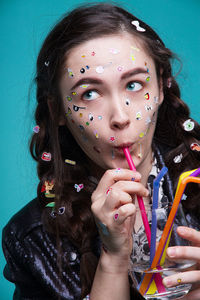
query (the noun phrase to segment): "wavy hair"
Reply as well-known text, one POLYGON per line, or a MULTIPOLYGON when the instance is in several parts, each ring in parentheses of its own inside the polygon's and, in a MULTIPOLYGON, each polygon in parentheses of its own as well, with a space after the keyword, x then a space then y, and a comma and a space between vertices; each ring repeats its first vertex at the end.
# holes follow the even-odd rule
MULTIPOLYGON (((58 237, 64 235, 78 248, 81 256, 80 272, 82 297, 89 293, 92 283, 98 260, 94 253, 94 247, 93 242, 98 233, 91 210, 91 194, 97 185, 88 179, 92 176, 89 166, 89 159, 77 144, 66 125, 59 125, 61 119, 64 115, 64 110, 59 85, 61 70, 69 52, 78 45, 91 39, 126 32, 138 38, 149 56, 153 58, 156 68, 158 79, 162 81, 164 93, 164 100, 159 109, 157 123, 154 138, 158 143, 162 143, 168 151, 166 162, 175 187, 179 174, 183 171, 197 167, 200 159, 199 152, 191 150, 191 143, 200 141, 200 126, 193 120, 195 124, 194 129, 190 131, 184 130, 184 122, 189 119, 189 110, 187 106, 180 98, 180 93, 178 85, 171 72, 171 61, 174 57, 173 53, 167 48, 152 28, 122 8, 108 3, 102 3, 93 5, 81 6, 63 17, 54 27, 48 35, 41 48, 37 61, 36 83, 37 89, 37 107, 35 113, 35 120, 40 129, 39 133, 34 133, 31 139, 30 148, 32 156, 37 162, 37 168, 40 181, 38 187, 38 197, 45 207, 47 200, 41 192, 41 188, 46 180, 54 180, 55 204, 55 212, 61 207, 65 208, 64 213, 56 217, 50 215, 50 208, 43 209, 43 218, 48 230, 57 233, 58 237), (138 20, 141 26, 147 30, 141 34, 131 23, 134 20, 138 20), (74 183, 83 183, 85 188, 79 193, 74 190, 74 183), (41 159, 43 152, 51 153, 51 160, 47 162, 41 159), (173 158, 181 153, 183 155, 182 162, 175 165, 173 158), (76 165, 65 164, 65 158, 76 161, 76 165)), ((197 200, 197 193, 192 189, 190 201, 185 201, 185 208, 200 212, 200 206, 197 200)))

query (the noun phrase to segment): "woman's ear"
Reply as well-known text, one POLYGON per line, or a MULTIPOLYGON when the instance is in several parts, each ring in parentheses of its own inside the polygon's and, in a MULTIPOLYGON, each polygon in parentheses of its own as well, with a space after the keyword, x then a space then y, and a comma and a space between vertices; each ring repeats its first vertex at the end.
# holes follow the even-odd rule
POLYGON ((47 102, 50 115, 51 119, 56 123, 58 123, 59 126, 65 125, 66 124, 66 120, 64 115, 63 112, 62 114, 63 110, 61 110, 59 106, 53 99, 54 98, 48 98, 47 102))

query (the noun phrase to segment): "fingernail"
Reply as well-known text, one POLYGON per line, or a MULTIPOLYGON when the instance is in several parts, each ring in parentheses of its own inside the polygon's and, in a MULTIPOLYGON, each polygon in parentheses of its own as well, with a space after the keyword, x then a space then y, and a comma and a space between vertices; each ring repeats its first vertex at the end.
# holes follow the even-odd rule
POLYGON ((163 280, 163 284, 168 287, 172 285, 173 285, 172 282, 173 281, 169 278, 164 278, 163 280))
POLYGON ((171 248, 167 249, 167 252, 168 256, 173 257, 177 256, 176 255, 176 248, 171 248))

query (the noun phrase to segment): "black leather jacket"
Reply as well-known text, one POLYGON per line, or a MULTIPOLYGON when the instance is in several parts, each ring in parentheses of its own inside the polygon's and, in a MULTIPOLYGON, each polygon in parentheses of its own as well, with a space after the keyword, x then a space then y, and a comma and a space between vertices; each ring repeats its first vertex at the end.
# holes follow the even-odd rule
MULTIPOLYGON (((3 230, 3 248, 7 263, 4 270, 4 276, 10 281, 14 283, 16 287, 13 298, 15 300, 49 300, 53 299, 68 300, 76 300, 80 299, 80 255, 76 248, 65 238, 62 241, 63 254, 62 259, 62 270, 60 275, 56 259, 57 255, 57 247, 55 237, 44 230, 41 218, 41 209, 38 200, 34 199, 15 215, 12 218, 3 230)), ((136 300, 145 299, 135 291, 131 289, 131 299, 136 300)))

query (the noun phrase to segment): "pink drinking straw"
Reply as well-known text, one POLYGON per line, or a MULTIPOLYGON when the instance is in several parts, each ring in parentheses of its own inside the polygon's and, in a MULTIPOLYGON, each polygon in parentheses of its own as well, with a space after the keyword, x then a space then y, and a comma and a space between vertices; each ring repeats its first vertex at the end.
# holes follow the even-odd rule
MULTIPOLYGON (((142 218, 142 219, 146 234, 149 245, 151 244, 151 232, 147 217, 145 208, 144 204, 143 199, 141 196, 137 196, 138 203, 142 218)), ((131 170, 136 171, 136 169, 133 161, 128 148, 126 147, 124 148, 123 149, 124 153, 128 163, 131 170)))
MULTIPOLYGON (((151 242, 151 232, 147 217, 145 208, 144 204, 143 199, 141 196, 137 196, 138 203, 142 218, 143 223, 145 230, 149 246, 150 248, 151 242)), ((161 275, 157 273, 158 274, 154 274, 154 278, 156 285, 157 289, 159 293, 164 292, 166 291, 164 286, 162 283, 162 279, 161 275)), ((124 154, 125 156, 129 165, 129 168, 134 171, 136 171, 136 168, 132 159, 129 149, 126 147, 123 148, 124 154)))

